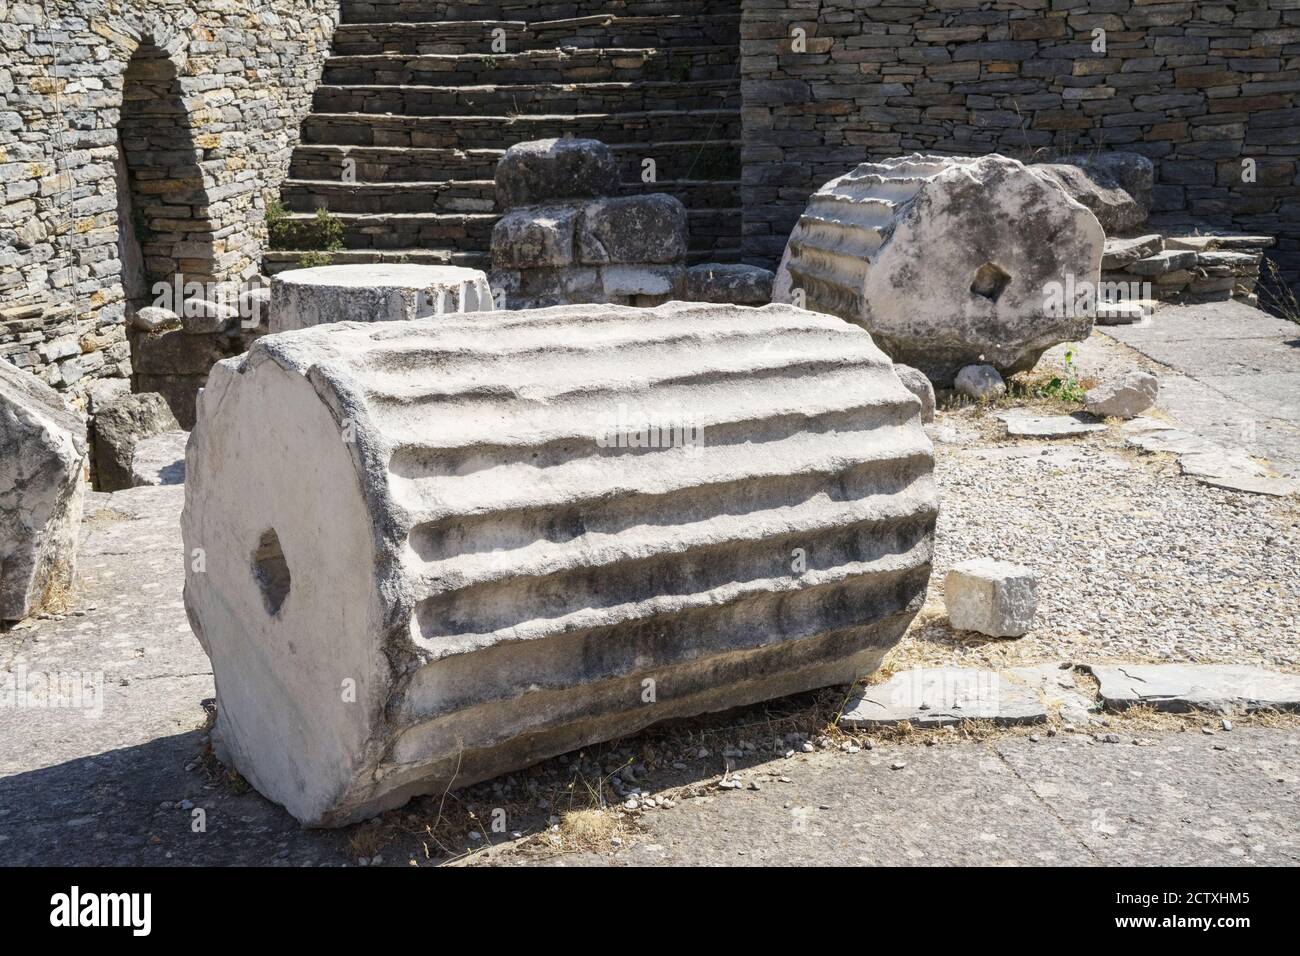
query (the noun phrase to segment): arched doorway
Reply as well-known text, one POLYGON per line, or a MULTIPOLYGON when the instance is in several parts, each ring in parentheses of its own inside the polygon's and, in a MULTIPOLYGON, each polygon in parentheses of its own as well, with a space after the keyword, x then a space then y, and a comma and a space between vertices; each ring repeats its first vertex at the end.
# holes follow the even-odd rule
MULTIPOLYGON (((215 257, 212 224, 201 165, 202 152, 196 145, 190 112, 185 106, 176 63, 151 38, 143 38, 125 68, 118 134, 117 176, 118 212, 118 248, 128 313, 154 302, 153 286, 161 281, 177 288, 193 282, 212 283, 215 257)), ((174 309, 181 303, 175 302, 166 305, 174 309)))

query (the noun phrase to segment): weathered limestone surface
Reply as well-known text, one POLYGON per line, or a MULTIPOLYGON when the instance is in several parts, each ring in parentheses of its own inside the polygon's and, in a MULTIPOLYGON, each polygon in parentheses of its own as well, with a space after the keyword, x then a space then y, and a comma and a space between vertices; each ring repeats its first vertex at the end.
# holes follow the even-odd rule
POLYGON ((1091 414, 1103 417, 1134 418, 1155 404, 1159 393, 1159 381, 1154 374, 1141 370, 1132 370, 1121 379, 1103 382, 1087 391, 1085 395, 1085 407, 1091 414))
POLYGON ((1034 169, 1049 175, 1063 187, 1070 196, 1094 213, 1108 236, 1138 229, 1146 220, 1150 211, 1153 180, 1153 168, 1150 160, 1138 154, 1112 153, 1093 156, 1071 156, 1057 163, 1035 164, 1034 169))
POLYGON ((84 426, 79 416, 68 409, 55 391, 35 377, 0 360, 0 621, 20 620, 39 608, 51 588, 68 588, 75 574, 75 553, 84 493, 83 473, 87 454, 84 426))
POLYGON ((499 205, 505 213, 494 225, 491 239, 492 285, 505 299, 497 303, 516 310, 574 303, 610 303, 651 306, 682 297, 686 283, 687 211, 679 199, 662 193, 627 196, 592 195, 603 183, 610 194, 618 189, 616 157, 609 146, 594 140, 544 140, 511 147, 498 165, 495 180, 499 205), (507 209, 503 203, 528 199, 528 204, 507 209))
POLYGON ((255 339, 267 332, 264 319, 251 328, 246 324, 259 316, 250 315, 247 320, 229 321, 220 331, 200 334, 186 331, 179 319, 156 327, 156 331, 145 331, 133 325, 128 328, 127 337, 131 352, 131 390, 137 393, 157 393, 163 396, 180 426, 187 429, 193 427, 197 393, 206 383, 208 372, 217 361, 244 353, 255 339))
POLYGON ((918 370, 904 364, 895 364, 894 369, 899 378, 901 383, 921 401, 922 408, 921 413, 922 421, 927 423, 933 421, 935 416, 936 398, 933 386, 927 377, 918 370))
POLYGON ((976 400, 993 399, 1006 393, 1005 381, 995 367, 985 364, 974 364, 960 368, 954 378, 954 389, 959 393, 976 400))
POLYGON ((1085 310, 1063 309, 1053 315, 1045 305, 1049 287, 1098 282, 1104 235, 1096 217, 1047 176, 1006 157, 948 158, 916 154, 879 163, 866 163, 817 190, 789 240, 775 283, 774 299, 833 314, 863 326, 890 357, 920 369, 938 385, 950 385, 960 368, 983 361, 1005 374, 1030 368, 1050 345, 1087 336, 1093 322, 1085 310))
POLYGON ((132 466, 136 446, 142 440, 167 431, 178 430, 179 426, 164 397, 158 393, 125 394, 95 414, 93 420, 96 490, 111 492, 133 487, 132 466))
POLYGON ((269 328, 272 333, 343 321, 370 322, 403 321, 436 315, 492 309, 492 294, 485 274, 479 270, 455 266, 430 266, 406 264, 366 264, 331 266, 286 271, 272 277, 269 328))
POLYGON ((866 730, 906 723, 924 728, 955 725, 967 720, 984 720, 1001 725, 1045 722, 1053 714, 1072 724, 1086 722, 1091 712, 1099 709, 1094 695, 1075 680, 1075 666, 1065 662, 1014 667, 999 671, 978 668, 942 667, 915 668, 895 674, 883 683, 864 686, 852 696, 838 722, 842 726, 866 730))
POLYGON ((519 143, 506 150, 497 167, 495 175, 496 205, 501 210, 540 204, 557 199, 592 198, 617 194, 620 188, 619 164, 612 150, 597 140, 576 138, 568 139, 552 138, 519 143))
POLYGON ((931 445, 920 426, 918 405, 869 336, 838 319, 777 305, 761 309, 675 303, 651 309, 588 305, 381 325, 341 324, 262 338, 243 356, 214 368, 187 453, 185 548, 204 548, 206 569, 187 572, 186 602, 193 628, 212 659, 218 692, 217 753, 305 824, 340 825, 429 792, 478 780, 664 720, 857 679, 875 668, 923 603, 937 506, 931 445))
POLYGON ((727 303, 755 306, 762 306, 771 302, 774 273, 770 270, 755 266, 736 263, 703 263, 689 268, 686 273, 685 299, 689 301, 727 303))
POLYGON ((958 630, 970 630, 996 637, 1017 637, 1026 633, 1032 625, 1036 607, 1036 579, 1031 569, 1014 563, 985 558, 965 560, 954 566, 945 579, 945 602, 951 626, 958 630))
POLYGON ((1107 708, 1118 710, 1134 706, 1148 706, 1164 711, 1208 710, 1218 712, 1250 712, 1263 709, 1300 710, 1300 676, 1241 665, 1141 664, 1117 664, 1113 665, 1089 665, 1089 669, 1100 683, 1099 693, 1107 708))
POLYGON ((189 432, 177 429, 162 432, 137 442, 133 451, 131 467, 131 487, 183 484, 185 479, 185 454, 189 432))

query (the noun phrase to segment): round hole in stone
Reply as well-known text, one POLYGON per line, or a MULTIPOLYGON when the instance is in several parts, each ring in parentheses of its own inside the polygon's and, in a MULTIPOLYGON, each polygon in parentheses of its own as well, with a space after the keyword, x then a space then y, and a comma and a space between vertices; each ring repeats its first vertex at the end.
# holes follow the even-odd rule
POLYGON ((279 538, 273 527, 263 532, 252 555, 252 573, 261 593, 267 613, 273 615, 278 613, 289 593, 291 585, 290 573, 279 538))
POLYGON ((970 287, 970 291, 991 301, 996 302, 1010 283, 1011 277, 1007 272, 992 262, 986 262, 977 269, 970 287))

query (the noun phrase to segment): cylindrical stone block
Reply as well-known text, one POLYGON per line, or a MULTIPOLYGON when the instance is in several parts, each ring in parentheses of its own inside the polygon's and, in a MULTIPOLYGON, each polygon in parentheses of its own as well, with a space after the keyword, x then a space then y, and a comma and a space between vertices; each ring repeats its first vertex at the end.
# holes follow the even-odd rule
POLYGON ((655 723, 857 679, 873 670, 922 605, 929 577, 936 508, 932 447, 920 425, 920 406, 867 333, 839 319, 793 308, 670 303, 653 309, 592 305, 447 317, 378 327, 349 323, 263 337, 244 355, 213 368, 188 449, 183 532, 188 559, 185 598, 190 620, 213 665, 219 702, 213 741, 220 758, 305 824, 338 825, 399 805, 415 795, 465 785, 655 723))
POLYGON ((291 270, 272 276, 269 328, 273 333, 344 321, 371 322, 402 321, 438 315, 489 310, 494 306, 487 276, 480 270, 456 266, 431 266, 411 264, 355 264, 291 270))
POLYGON ((865 328, 892 359, 919 369, 937 385, 950 386, 961 367, 985 362, 1005 374, 1032 368, 1043 352, 1054 344, 1086 338, 1093 324, 1091 309, 1074 307, 1087 288, 1096 298, 1104 236, 1096 217, 1047 174, 1003 156, 945 157, 916 155, 862 165, 818 189, 790 237, 774 285, 773 299, 840 316, 865 328))

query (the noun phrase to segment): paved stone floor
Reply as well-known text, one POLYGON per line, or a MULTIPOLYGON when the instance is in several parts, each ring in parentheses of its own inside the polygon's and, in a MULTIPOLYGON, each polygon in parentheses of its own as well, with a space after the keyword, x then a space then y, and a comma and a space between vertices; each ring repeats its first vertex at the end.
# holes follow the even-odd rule
MULTIPOLYGON (((328 832, 302 830, 283 811, 232 781, 204 753, 205 702, 215 695, 209 666, 187 623, 182 601, 181 488, 169 487, 88 496, 79 583, 69 614, 25 624, 0 635, 0 671, 86 676, 97 690, 80 709, 0 706, 0 856, 2 864, 343 864, 380 855, 385 866, 454 860, 473 863, 863 863, 1300 864, 1300 734, 1293 724, 1241 723, 1230 732, 1202 734, 1194 723, 1134 732, 1119 725, 1121 743, 1102 743, 1091 733, 1008 733, 985 739, 887 742, 852 754, 836 749, 744 760, 745 787, 717 791, 721 760, 691 753, 655 771, 651 791, 693 790, 672 808, 640 814, 614 844, 572 853, 543 848, 553 803, 510 821, 524 835, 487 847, 461 836, 426 856, 423 826, 444 807, 430 797, 371 826, 328 832)), ((1299 364, 1291 331, 1233 308, 1160 311, 1151 325, 1112 333, 1153 360, 1169 364, 1162 403, 1188 426, 1230 436, 1233 418, 1255 415, 1261 443, 1279 465, 1300 446, 1285 444, 1300 422, 1299 364), (1220 354, 1241 356, 1232 373, 1214 374, 1194 335, 1238 327, 1220 354)), ((1122 347, 1094 335, 1080 361, 1119 361, 1122 347)), ((1289 521, 1294 504, 1260 500, 1269 521, 1289 521)), ((1096 494, 1109 491, 1105 470, 1097 472, 1096 494)))
POLYGON ((1190 430, 1218 442, 1270 460, 1278 473, 1300 478, 1300 324, 1279 319, 1240 303, 1234 301, 1196 306, 1158 308, 1152 317, 1136 325, 1107 327, 1098 333, 1114 339, 1178 374, 1161 375, 1160 406, 1190 430))

